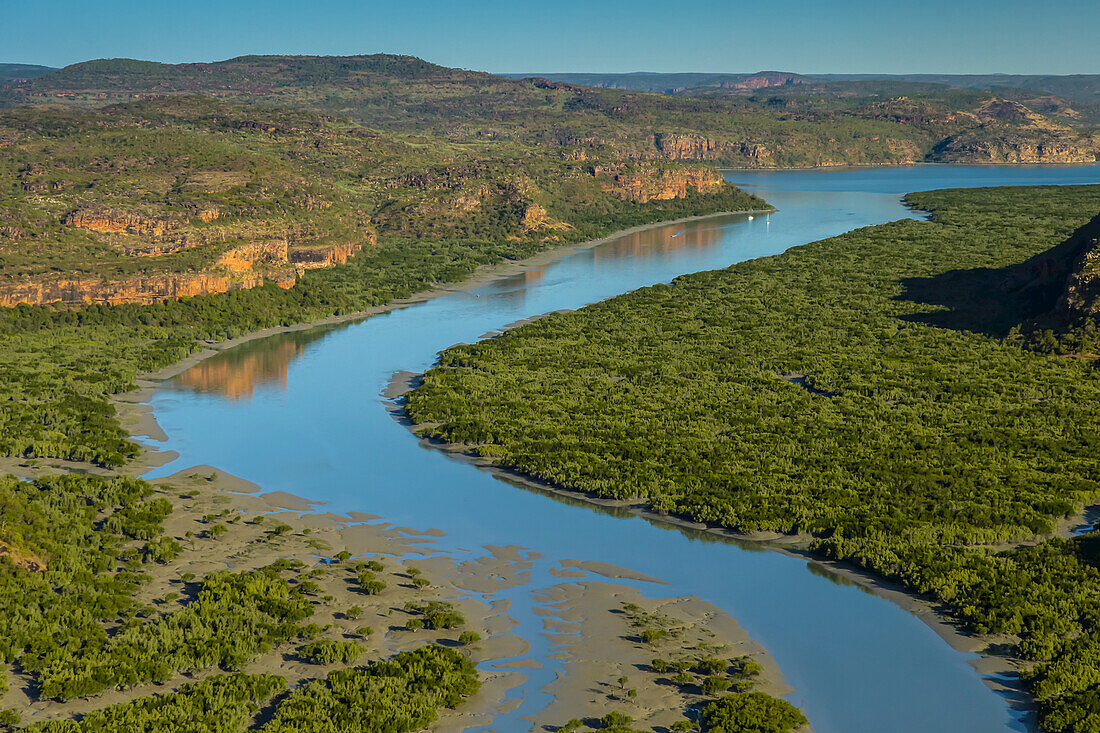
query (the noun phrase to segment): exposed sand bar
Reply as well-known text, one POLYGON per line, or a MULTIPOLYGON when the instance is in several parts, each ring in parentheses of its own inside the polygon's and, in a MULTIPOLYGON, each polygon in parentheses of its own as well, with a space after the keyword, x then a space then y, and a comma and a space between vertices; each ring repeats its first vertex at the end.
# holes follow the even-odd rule
MULTIPOLYGON (((735 543, 751 543, 803 560, 840 581, 856 585, 910 612, 931 629, 955 650, 976 656, 967 662, 980 674, 985 685, 1003 696, 1013 709, 1034 713, 1034 701, 1018 677, 1023 662, 1003 653, 1011 639, 992 636, 975 636, 964 632, 939 605, 904 588, 847 564, 820 559, 806 551, 812 537, 808 535, 789 535, 773 532, 740 533, 722 527, 703 524, 651 511, 644 502, 610 499, 567 489, 537 480, 518 472, 497 466, 491 461, 469 452, 470 446, 451 444, 417 435, 417 430, 428 426, 411 424, 400 407, 400 398, 394 398, 393 415, 425 444, 447 452, 457 459, 466 461, 508 480, 550 494, 635 516, 653 523, 720 537, 735 543)), ((1095 510, 1090 510, 1064 525, 1067 534, 1071 526, 1096 516, 1095 510)), ((578 577, 572 572, 583 564, 575 562, 557 573, 561 577, 578 577)), ((1037 730, 1035 716, 1031 713, 1022 720, 1029 730, 1037 730)), ((412 386, 424 375, 406 375, 401 381, 412 386)), ((627 575, 614 575, 613 571, 604 577, 631 577, 627 575)))

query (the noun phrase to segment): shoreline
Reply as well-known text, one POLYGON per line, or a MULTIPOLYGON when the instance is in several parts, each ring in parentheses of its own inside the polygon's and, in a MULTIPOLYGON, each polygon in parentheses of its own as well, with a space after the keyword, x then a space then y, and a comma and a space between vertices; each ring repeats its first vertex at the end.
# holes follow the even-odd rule
POLYGON ((876 596, 894 604, 914 616, 954 650, 976 657, 965 661, 981 676, 982 683, 1003 697, 1011 709, 1024 713, 1021 722, 1030 733, 1037 733, 1036 703, 1019 678, 1020 669, 1015 659, 988 650, 1004 643, 1006 639, 974 636, 963 632, 956 623, 936 602, 909 591, 902 586, 849 563, 818 558, 808 551, 810 535, 790 535, 773 532, 740 533, 716 525, 712 526, 649 510, 642 502, 608 499, 546 483, 468 452, 465 446, 419 435, 416 431, 419 426, 411 422, 398 402, 424 374, 398 372, 386 391, 392 417, 408 430, 421 445, 445 452, 451 457, 468 463, 524 488, 593 507, 625 513, 657 525, 718 537, 733 544, 752 545, 804 561, 820 570, 838 584, 853 584, 876 596))

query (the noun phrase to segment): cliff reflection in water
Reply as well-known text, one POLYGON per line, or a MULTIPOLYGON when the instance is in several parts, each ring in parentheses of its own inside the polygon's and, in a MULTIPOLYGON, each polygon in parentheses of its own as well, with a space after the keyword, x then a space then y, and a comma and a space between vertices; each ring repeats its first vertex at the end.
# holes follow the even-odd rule
POLYGON ((493 306, 510 305, 520 307, 525 303, 529 289, 545 277, 546 273, 545 268, 540 266, 500 278, 490 284, 478 297, 485 296, 489 298, 493 306))
POLYGON ((340 326, 291 332, 252 341, 214 355, 184 372, 171 381, 171 387, 178 390, 221 395, 235 400, 252 399, 257 389, 287 391, 290 364, 304 354, 310 345, 320 342, 340 326))
MULTIPOLYGON (((341 325, 286 333, 243 344, 215 355, 201 362, 172 380, 169 387, 176 390, 221 395, 236 400, 249 400, 261 389, 283 392, 287 390, 290 364, 302 356, 310 346, 322 340, 341 325)), ((588 251, 596 264, 610 264, 614 261, 660 257, 687 250, 704 250, 721 245, 729 223, 745 221, 744 214, 657 227, 615 238, 606 244, 588 251)), ((534 286, 546 276, 546 268, 540 265, 497 280, 479 293, 488 307, 521 307, 534 286)))
MULTIPOLYGON (((596 271, 603 266, 620 268, 627 262, 655 263, 665 261, 685 252, 700 252, 720 247, 728 234, 730 225, 745 223, 746 215, 735 214, 725 216, 665 225, 615 237, 600 246, 585 250, 581 257, 589 257, 596 271)), ((546 277, 547 265, 539 265, 515 274, 499 278, 478 292, 476 297, 486 298, 486 304, 493 307, 523 307, 534 285, 546 277)))
POLYGON ((685 222, 643 230, 616 238, 606 245, 593 250, 594 262, 607 260, 636 257, 643 254, 651 256, 655 253, 665 255, 687 250, 702 250, 712 248, 720 244, 726 231, 725 227, 732 222, 741 222, 746 219, 746 215, 732 215, 695 222, 685 222))

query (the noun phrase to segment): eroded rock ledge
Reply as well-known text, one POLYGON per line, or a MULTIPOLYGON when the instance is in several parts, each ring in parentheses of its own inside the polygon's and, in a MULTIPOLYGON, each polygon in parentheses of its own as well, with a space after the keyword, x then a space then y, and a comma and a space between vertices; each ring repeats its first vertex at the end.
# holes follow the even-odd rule
MULTIPOLYGON (((0 284, 0 306, 61 304, 70 305, 148 303, 167 298, 178 298, 220 293, 257 287, 268 280, 284 288, 291 288, 306 270, 331 267, 344 264, 361 249, 360 243, 290 245, 286 239, 245 243, 225 251, 213 267, 206 271, 157 274, 114 279, 91 278, 17 282, 0 284)), ((369 234, 368 247, 376 243, 375 235, 369 234)))

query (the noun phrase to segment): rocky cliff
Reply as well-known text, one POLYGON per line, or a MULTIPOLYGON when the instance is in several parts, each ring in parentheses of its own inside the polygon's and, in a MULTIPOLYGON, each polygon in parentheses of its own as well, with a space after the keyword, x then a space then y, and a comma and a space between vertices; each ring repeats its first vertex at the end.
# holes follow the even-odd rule
MULTIPOLYGON (((247 243, 227 250, 210 270, 199 272, 183 272, 110 279, 64 279, 0 283, 0 306, 59 304, 69 305, 149 303, 168 298, 178 298, 219 293, 256 287, 268 280, 284 288, 293 287, 305 270, 341 265, 362 248, 359 243, 291 246, 284 240, 247 243)), ((376 241, 372 233, 367 244, 372 247, 376 241)))
POLYGON ((63 221, 64 225, 85 229, 104 234, 132 234, 159 237, 163 236, 169 227, 165 221, 117 211, 107 210, 78 210, 65 217, 63 221))
POLYGON ((985 137, 968 133, 946 139, 937 146, 929 157, 936 162, 971 163, 1067 164, 1097 162, 1097 152, 1079 139, 1051 137, 1043 139, 1029 135, 1012 134, 996 137, 985 137))
MULTIPOLYGON (((628 171, 615 174, 611 179, 603 184, 604 189, 620 198, 637 203, 645 203, 652 200, 666 200, 682 198, 693 192, 711 193, 728 184, 720 174, 708 167, 682 167, 674 169, 663 169, 650 166, 641 166, 628 171)), ((603 172, 594 168, 594 172, 598 177, 603 172)))
POLYGON ((263 278, 258 275, 235 277, 205 273, 176 273, 162 275, 111 280, 87 279, 73 280, 63 279, 40 282, 13 283, 0 285, 0 305, 10 307, 21 304, 37 305, 50 304, 80 305, 99 304, 148 303, 167 298, 179 298, 251 288, 263 283, 263 278))
POLYGON ((257 264, 264 263, 275 265, 286 264, 288 260, 288 252, 289 244, 284 238, 275 240, 250 242, 230 249, 223 253, 217 261, 217 266, 223 268, 229 272, 235 274, 250 272, 254 270, 257 264))
POLYGON ((758 162, 764 163, 772 157, 772 152, 765 145, 749 142, 720 141, 709 137, 692 134, 669 132, 656 132, 653 142, 659 157, 669 160, 695 160, 704 161, 745 157, 758 162))
MULTIPOLYGON (((327 268, 345 264, 351 256, 360 251, 361 245, 357 243, 311 246, 297 246, 289 250, 286 260, 300 272, 309 269, 327 268)), ((371 233, 368 240, 368 246, 374 246, 376 242, 375 234, 371 233)))
POLYGON ((1094 319, 1100 315, 1100 214, 1076 232, 1074 236, 1078 241, 1077 255, 1066 283, 1065 290, 1056 307, 1056 313, 1065 321, 1072 322, 1085 318, 1094 319))

